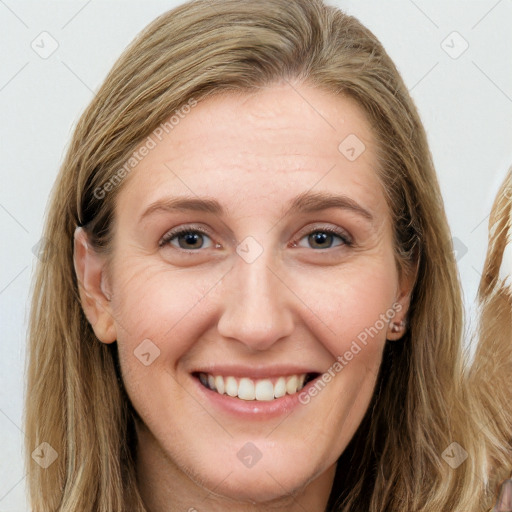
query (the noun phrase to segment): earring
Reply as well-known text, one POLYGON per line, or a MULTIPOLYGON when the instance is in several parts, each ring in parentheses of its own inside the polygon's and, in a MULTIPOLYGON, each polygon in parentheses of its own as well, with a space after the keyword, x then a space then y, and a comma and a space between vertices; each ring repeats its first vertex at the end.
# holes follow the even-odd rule
POLYGON ((394 322, 392 325, 391 330, 393 333, 397 333, 401 331, 403 328, 405 324, 404 320, 399 322, 394 322))

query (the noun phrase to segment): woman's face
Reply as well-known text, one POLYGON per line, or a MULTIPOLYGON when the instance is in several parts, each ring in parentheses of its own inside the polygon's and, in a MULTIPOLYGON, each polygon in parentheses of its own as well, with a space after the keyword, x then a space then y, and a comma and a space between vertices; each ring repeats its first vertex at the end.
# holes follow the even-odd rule
POLYGON ((125 389, 144 424, 139 426, 139 467, 150 472, 156 467, 169 489, 181 479, 235 500, 265 502, 316 485, 329 490, 336 461, 359 426, 374 390, 386 338, 400 338, 390 327, 405 317, 411 284, 400 282, 395 264, 390 214, 377 175, 376 142, 363 112, 352 99, 337 97, 307 85, 265 87, 253 94, 225 94, 205 99, 171 126, 150 135, 155 143, 126 180, 118 196, 111 263, 103 275, 102 290, 109 299, 90 318, 98 337, 105 343, 117 341, 125 389))

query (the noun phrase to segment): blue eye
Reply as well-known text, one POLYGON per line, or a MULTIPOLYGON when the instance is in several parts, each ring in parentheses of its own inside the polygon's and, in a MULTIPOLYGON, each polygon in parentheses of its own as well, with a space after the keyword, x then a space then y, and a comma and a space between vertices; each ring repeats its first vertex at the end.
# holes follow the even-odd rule
POLYGON ((162 239, 159 244, 161 247, 168 244, 179 249, 192 250, 212 247, 211 238, 204 231, 196 229, 182 229, 169 232, 162 239), (210 241, 210 246, 205 246, 205 237, 210 241))
MULTIPOLYGON (((159 243, 160 247, 170 245, 178 249, 193 250, 208 248, 213 248, 213 243, 211 238, 203 229, 191 228, 183 228, 170 231, 165 235, 159 243)), ((341 245, 352 246, 353 242, 344 232, 329 228, 324 228, 320 229, 316 229, 300 239, 298 243, 294 243, 293 246, 308 247, 299 243, 306 238, 310 248, 319 249, 328 249, 332 248, 336 238, 341 241, 333 246, 336 247, 341 245)))
POLYGON ((302 237, 297 245, 304 247, 303 245, 300 245, 300 241, 306 239, 312 248, 323 249, 329 249, 333 247, 333 240, 336 238, 342 241, 334 246, 342 245, 351 246, 352 242, 344 233, 334 229, 328 228, 323 228, 321 229, 317 229, 302 237))

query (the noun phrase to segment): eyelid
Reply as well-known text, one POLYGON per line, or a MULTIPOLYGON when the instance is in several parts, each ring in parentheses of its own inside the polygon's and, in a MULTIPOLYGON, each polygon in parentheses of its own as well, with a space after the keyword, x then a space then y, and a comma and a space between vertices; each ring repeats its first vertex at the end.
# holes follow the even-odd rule
POLYGON ((312 224, 314 225, 309 225, 305 228, 301 230, 299 236, 298 234, 293 243, 295 246, 303 237, 316 232, 325 232, 336 235, 342 239, 345 245, 350 246, 355 243, 353 238, 346 230, 342 228, 324 224, 312 224))
MULTIPOLYGON (((297 235, 292 243, 292 246, 296 247, 299 241, 306 236, 316 232, 325 232, 336 235, 343 241, 343 245, 348 246, 354 245, 354 241, 352 237, 347 231, 342 228, 323 224, 313 224, 301 229, 299 235, 297 235)), ((175 236, 189 232, 198 232, 206 235, 212 239, 212 243, 217 247, 220 245, 213 241, 213 235, 210 230, 202 226, 195 224, 187 224, 178 226, 167 231, 162 237, 158 243, 159 247, 163 247, 168 244, 175 236)), ((191 252, 198 252, 198 250, 190 249, 191 252)), ((179 250, 187 251, 187 249, 180 248, 179 250)))
MULTIPOLYGON (((186 224, 184 225, 180 225, 176 227, 169 230, 163 235, 158 243, 159 247, 163 247, 171 242, 169 241, 177 235, 188 232, 198 232, 209 236, 214 244, 217 245, 213 240, 213 234, 206 228, 198 225, 192 224, 186 224)), ((185 248, 180 250, 186 250, 185 248)))

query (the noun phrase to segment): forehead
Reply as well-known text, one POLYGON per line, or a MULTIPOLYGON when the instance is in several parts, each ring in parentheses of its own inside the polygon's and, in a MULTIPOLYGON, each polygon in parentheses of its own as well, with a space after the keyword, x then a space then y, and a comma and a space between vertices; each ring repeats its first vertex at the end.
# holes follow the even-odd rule
POLYGON ((228 205, 235 202, 241 207, 245 206, 255 213, 266 208, 266 202, 283 203, 305 190, 342 192, 373 205, 376 210, 385 210, 384 198, 377 175, 376 142, 365 113, 353 99, 332 94, 307 85, 294 85, 286 83, 263 88, 251 93, 223 93, 204 99, 172 119, 172 123, 163 124, 150 135, 152 147, 139 162, 123 185, 118 204, 130 203, 137 209, 165 195, 209 195, 228 205))

